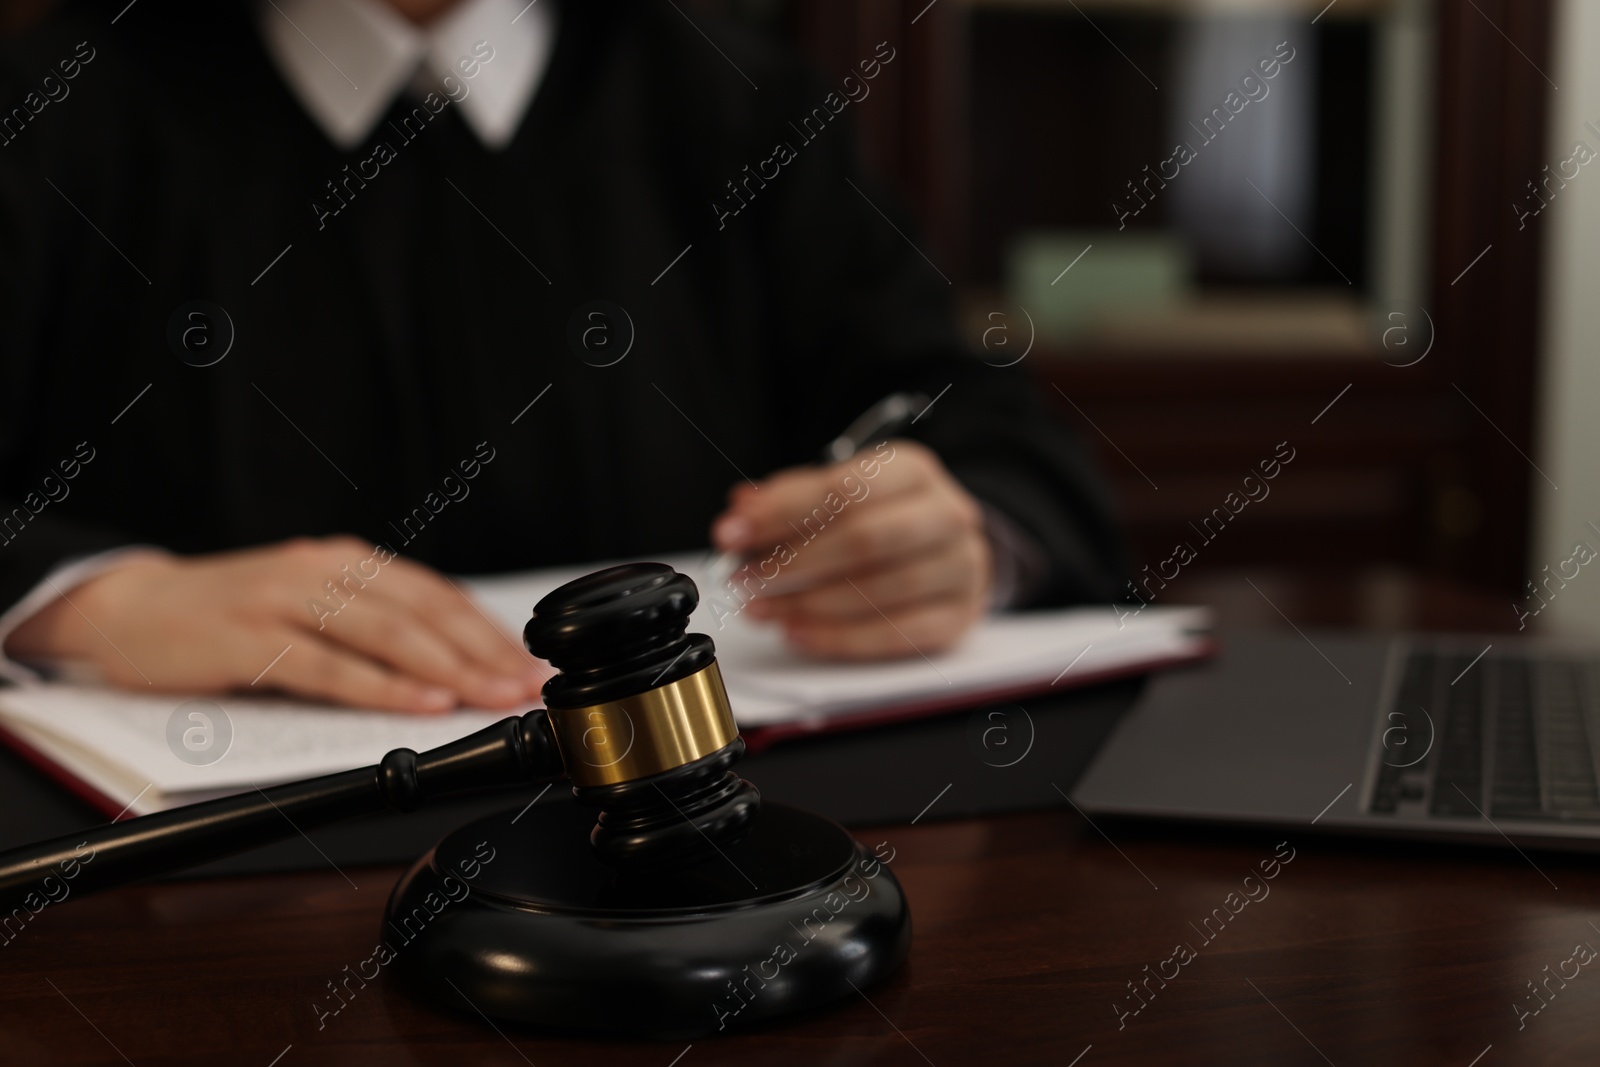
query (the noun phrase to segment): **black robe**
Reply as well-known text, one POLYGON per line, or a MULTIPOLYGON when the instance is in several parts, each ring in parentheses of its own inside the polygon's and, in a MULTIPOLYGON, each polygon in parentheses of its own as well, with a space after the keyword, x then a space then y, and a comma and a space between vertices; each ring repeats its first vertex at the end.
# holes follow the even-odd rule
POLYGON ((486 151, 452 107, 399 101, 368 142, 348 153, 333 146, 293 97, 263 49, 244 3, 165 0, 120 1, 75 3, 0 51, 0 554, 0 607, 13 602, 67 558, 135 542, 195 553, 347 531, 454 573, 490 572, 700 548, 731 484, 806 461, 870 403, 898 388, 943 395, 914 429, 970 490, 1034 537, 1050 563, 1036 602, 1113 597, 1122 563, 1104 492, 1081 448, 1017 371, 991 368, 964 349, 953 323, 950 285, 879 212, 916 238, 893 197, 861 171, 854 148, 850 103, 831 118, 838 89, 760 39, 707 24, 721 54, 669 4, 598 0, 562 5, 559 39, 536 98, 509 148, 486 151), (193 319, 193 301, 224 310, 193 319))

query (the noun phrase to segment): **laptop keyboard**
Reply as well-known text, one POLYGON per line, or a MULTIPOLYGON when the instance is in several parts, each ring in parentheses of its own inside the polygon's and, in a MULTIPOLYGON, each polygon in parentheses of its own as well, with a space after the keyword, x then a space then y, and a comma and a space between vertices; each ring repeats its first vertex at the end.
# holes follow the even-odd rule
POLYGON ((1378 777, 1368 808, 1373 813, 1600 822, 1600 796, 1591 735, 1600 729, 1600 663, 1583 659, 1485 657, 1475 663, 1471 655, 1416 649, 1408 655, 1396 697, 1380 728, 1378 777))

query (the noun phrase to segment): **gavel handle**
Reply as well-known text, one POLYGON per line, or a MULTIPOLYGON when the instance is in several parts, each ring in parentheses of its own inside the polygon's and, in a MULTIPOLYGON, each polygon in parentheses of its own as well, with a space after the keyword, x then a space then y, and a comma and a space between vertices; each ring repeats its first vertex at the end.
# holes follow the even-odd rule
POLYGON ((0 919, 23 907, 37 913, 46 904, 225 857, 350 817, 388 810, 409 812, 434 799, 490 788, 560 779, 565 773, 545 711, 533 711, 519 718, 508 718, 464 738, 419 755, 408 748, 390 751, 377 766, 275 786, 118 822, 0 854, 0 919))

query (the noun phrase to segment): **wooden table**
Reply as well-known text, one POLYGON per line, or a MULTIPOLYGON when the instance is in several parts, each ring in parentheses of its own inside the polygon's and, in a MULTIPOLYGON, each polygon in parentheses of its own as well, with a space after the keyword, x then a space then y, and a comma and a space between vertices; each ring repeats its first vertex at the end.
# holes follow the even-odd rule
POLYGON ((1588 859, 1350 843, 1308 832, 1288 835, 1294 858, 1209 944, 1194 929, 1284 837, 1121 825, 1106 826, 1115 846, 1064 804, 1060 810, 859 831, 868 844, 888 840, 915 911, 915 939, 909 963, 894 979, 830 1010, 754 1033, 682 1043, 598 1043, 494 1028, 465 1008, 457 1015, 418 1003, 386 975, 373 982, 319 1030, 313 1004, 328 995, 327 984, 370 953, 386 895, 398 869, 370 868, 314 873, 144 885, 44 910, 0 955, 0 1062, 22 1064, 448 1064, 627 1065, 1068 1064, 1478 1065, 1594 1063, 1600 1052, 1600 964, 1582 968, 1521 1031, 1512 1004, 1529 1004, 1525 982, 1559 968, 1580 941, 1600 946, 1599 873, 1588 859), (1120 1031, 1113 1003, 1134 1007, 1126 985, 1160 968, 1180 941, 1199 951, 1120 1031))
MULTIPOLYGON (((491 1026, 465 1006, 456 1014, 418 1002, 385 974, 319 1027, 315 1004, 330 1005, 328 985, 370 955, 397 866, 146 884, 47 908, 12 942, 0 946, 0 1064, 233 1064, 286 1067, 347 1063, 690 1067, 767 1065, 1172 1064, 1496 1067, 1600 1062, 1600 959, 1566 982, 1549 979, 1549 1005, 1520 1022, 1514 1006, 1535 1007, 1526 983, 1558 971, 1581 941, 1600 948, 1600 871, 1588 857, 1349 841, 1307 832, 1287 835, 1294 859, 1208 943, 1195 928, 1275 852, 1284 835, 1151 825, 1089 825, 1070 808, 937 822, 940 809, 961 810, 953 793, 916 824, 857 828, 858 839, 895 848, 894 868, 912 900, 915 932, 909 964, 886 984, 820 1013, 752 1033, 675 1044, 586 1042, 491 1026), (1156 977, 1181 942, 1197 952, 1164 987, 1156 977), (1134 1009, 1130 981, 1150 1003, 1120 1023, 1116 1008, 1134 1009)), ((1264 573, 1254 579, 1298 620, 1376 626, 1400 623, 1507 629, 1502 600, 1431 588, 1375 600, 1402 606, 1370 616, 1354 609, 1347 583, 1281 585, 1264 573)), ((1249 598, 1217 598, 1224 617, 1251 623, 1249 598)), ((1048 797, 1047 775, 1031 759, 1014 772, 1044 775, 1029 787, 1048 797)), ((862 756, 883 774, 889 755, 862 756)), ((1219 589, 1246 583, 1221 575, 1219 589)))

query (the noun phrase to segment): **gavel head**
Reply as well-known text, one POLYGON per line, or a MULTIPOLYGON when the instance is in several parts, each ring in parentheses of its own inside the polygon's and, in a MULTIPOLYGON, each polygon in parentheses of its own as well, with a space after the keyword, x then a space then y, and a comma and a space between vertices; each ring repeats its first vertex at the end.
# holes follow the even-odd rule
POLYGON ((744 754, 709 636, 685 633, 699 596, 692 580, 665 564, 641 563, 612 567, 565 584, 540 600, 524 630, 525 646, 560 671, 542 688, 550 723, 578 801, 602 809, 590 839, 598 858, 616 867, 652 867, 694 862, 741 837, 760 808, 759 792, 728 769, 744 754))

